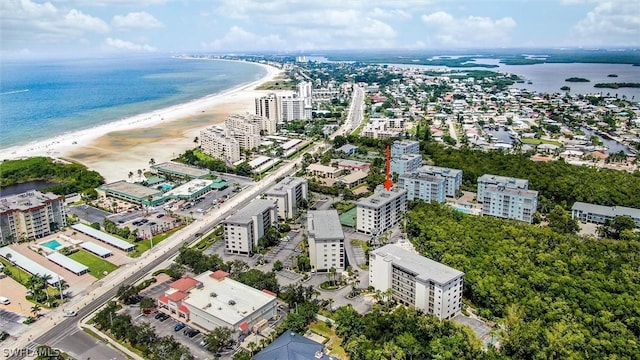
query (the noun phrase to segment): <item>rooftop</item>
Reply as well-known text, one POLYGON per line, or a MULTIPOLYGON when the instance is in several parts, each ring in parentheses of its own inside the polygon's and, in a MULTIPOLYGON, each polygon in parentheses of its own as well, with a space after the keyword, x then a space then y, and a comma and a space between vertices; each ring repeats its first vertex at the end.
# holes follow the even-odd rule
POLYGON ((317 240, 337 240, 344 239, 344 235, 337 210, 309 210, 307 216, 307 222, 309 235, 314 237, 317 240))
POLYGON ((196 287, 199 283, 196 279, 193 278, 186 275, 181 278, 169 284, 170 287, 177 290, 178 291, 184 291, 182 292, 188 291, 196 287))
POLYGON ((446 176, 448 175, 453 176, 457 176, 457 175, 462 173, 462 170, 435 166, 426 165, 417 169, 418 172, 425 173, 433 175, 439 175, 446 176))
POLYGON ((398 187, 394 187, 390 190, 381 190, 376 192, 372 195, 368 197, 360 199, 357 203, 358 206, 363 206, 376 208, 380 208, 392 201, 393 201, 402 196, 406 197, 407 190, 398 187))
POLYGON ((193 179, 184 184, 177 187, 165 193, 165 196, 174 196, 178 197, 185 196, 190 196, 195 193, 199 191, 208 187, 211 187, 214 182, 213 180, 199 179, 193 179))
POLYGON ((417 279, 425 281, 433 281, 443 285, 465 274, 460 271, 440 263, 404 249, 394 244, 389 244, 370 252, 377 256, 381 256, 386 260, 392 261, 394 265, 415 274, 417 279))
POLYGON ((538 197, 538 191, 511 187, 505 186, 501 183, 497 185, 489 185, 485 188, 487 192, 498 192, 506 194, 513 195, 528 197, 538 197))
POLYGON ((44 193, 35 190, 0 198, 0 213, 4 213, 10 211, 25 211, 36 208, 41 207, 50 202, 58 199, 62 200, 63 197, 50 193, 44 193))
POLYGON ((528 180, 496 175, 485 174, 478 178, 478 183, 497 184, 504 184, 510 186, 514 186, 527 189, 528 185, 528 180))
POLYGON ((156 189, 149 188, 138 184, 133 183, 129 183, 123 180, 121 180, 116 182, 108 184, 101 185, 98 189, 108 190, 112 192, 126 195, 131 196, 138 199, 145 199, 151 196, 161 196, 162 192, 156 189))
POLYGON ((241 209, 236 213, 228 218, 225 222, 234 223, 238 223, 245 224, 251 221, 252 217, 263 212, 272 207, 276 208, 276 204, 274 200, 256 199, 241 209))
POLYGON ((303 178, 291 177, 286 177, 275 185, 268 189, 265 193, 265 195, 282 195, 286 194, 286 189, 294 188, 302 184, 307 183, 307 180, 303 178))
POLYGON ((316 359, 323 360, 330 358, 323 353, 324 345, 293 332, 289 331, 285 331, 284 333, 252 358, 255 360, 311 360, 316 359))
POLYGON ((202 169, 195 167, 179 163, 170 161, 151 166, 151 168, 157 170, 161 172, 166 172, 176 174, 180 174, 185 175, 192 178, 200 178, 209 175, 210 171, 205 169, 202 169))
POLYGON ((414 172, 412 173, 406 173, 400 176, 401 179, 412 179, 432 182, 435 183, 443 183, 447 181, 444 177, 432 175, 424 173, 418 172, 414 172))
POLYGON ((640 219, 640 209, 620 206, 605 206, 581 202, 577 202, 572 206, 572 210, 578 210, 591 213, 604 215, 608 215, 613 217, 618 216, 629 216, 636 219, 640 219))
POLYGON ((211 276, 213 272, 207 271, 194 278, 201 282, 204 286, 191 290, 188 297, 182 301, 189 307, 197 308, 218 318, 229 324, 238 325, 255 311, 275 300, 275 297, 264 292, 241 283, 227 277, 224 277, 219 280, 211 276))

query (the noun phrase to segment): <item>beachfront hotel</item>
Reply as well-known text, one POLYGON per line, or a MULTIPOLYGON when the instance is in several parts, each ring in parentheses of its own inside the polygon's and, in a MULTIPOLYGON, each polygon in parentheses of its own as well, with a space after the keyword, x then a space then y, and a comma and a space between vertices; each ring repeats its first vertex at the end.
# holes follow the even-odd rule
POLYGON ((379 235, 390 229, 400 222, 401 215, 405 213, 407 209, 407 191, 399 187, 395 187, 388 191, 379 186, 373 195, 360 199, 357 203, 357 231, 367 234, 379 235))
POLYGON ((201 148, 204 153, 215 158, 225 161, 228 164, 232 164, 240 160, 241 156, 240 146, 237 140, 234 138, 227 136, 225 131, 221 128, 216 126, 212 126, 200 131, 200 138, 201 148))
POLYGON ((221 270, 213 272, 207 271, 195 277, 185 276, 171 283, 165 293, 157 299, 157 304, 160 309, 171 314, 180 321, 189 322, 207 331, 211 331, 219 327, 226 327, 232 329, 234 340, 241 333, 247 333, 257 328, 263 327, 271 319, 276 316, 277 308, 277 302, 275 294, 267 290, 259 290, 229 278, 229 274, 221 270))
POLYGON ((300 202, 308 199, 308 182, 305 178, 286 177, 277 184, 270 188, 264 193, 267 200, 271 200, 276 202, 278 210, 278 216, 283 219, 290 219, 298 215, 300 202))
POLYGON ((66 226, 66 214, 64 206, 64 197, 49 193, 44 193, 35 190, 0 198, 0 245, 22 240, 42 238, 66 226))
POLYGON ((344 270, 345 266, 345 258, 344 235, 337 210, 312 210, 307 213, 307 225, 310 263, 312 268, 319 272, 325 272, 334 267, 338 272, 344 270))
POLYGON ((281 107, 279 97, 274 93, 270 93, 267 95, 259 98, 255 98, 255 114, 259 116, 264 117, 277 123, 282 120, 281 111, 281 107))
POLYGON ((436 317, 441 320, 453 318, 461 312, 464 273, 455 269, 402 248, 394 244, 390 244, 371 251, 369 257, 369 285, 376 290, 384 292, 391 288, 393 299, 401 303, 412 306, 436 317))
POLYGON ((265 235, 271 225, 277 223, 277 206, 274 200, 270 200, 258 199, 253 201, 233 215, 226 219, 224 224, 225 253, 251 256, 258 244, 258 240, 265 235))

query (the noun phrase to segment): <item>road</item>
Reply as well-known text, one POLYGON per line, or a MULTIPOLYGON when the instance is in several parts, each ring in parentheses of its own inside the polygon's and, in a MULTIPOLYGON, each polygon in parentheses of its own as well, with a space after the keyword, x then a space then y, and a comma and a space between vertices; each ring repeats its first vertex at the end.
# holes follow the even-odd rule
MULTIPOLYGON (((146 253, 134 263, 122 267, 114 272, 107 278, 96 282, 93 289, 81 294, 64 306, 66 310, 73 309, 78 311, 78 317, 66 318, 62 316, 64 310, 60 308, 51 312, 47 318, 41 319, 27 332, 20 337, 11 347, 15 349, 29 348, 34 349, 41 344, 47 344, 52 347, 69 345, 68 337, 79 335, 79 320, 95 311, 110 299, 115 296, 119 287, 135 283, 160 264, 175 255, 183 244, 193 242, 195 233, 206 234, 215 228, 227 217, 250 202, 274 183, 277 178, 288 176, 298 169, 304 157, 300 156, 292 161, 285 161, 283 166, 258 182, 249 189, 246 189, 228 201, 218 209, 211 212, 200 221, 196 221, 183 230, 176 233, 146 253)), ((330 138, 355 130, 360 124, 363 118, 364 90, 355 84, 348 119, 330 138)), ((324 150, 329 144, 323 142, 319 142, 308 152, 313 153, 324 150)), ((116 358, 112 353, 113 349, 102 345, 106 353, 99 358, 109 359, 116 358)), ((15 355, 9 359, 21 359, 25 356, 15 355)))

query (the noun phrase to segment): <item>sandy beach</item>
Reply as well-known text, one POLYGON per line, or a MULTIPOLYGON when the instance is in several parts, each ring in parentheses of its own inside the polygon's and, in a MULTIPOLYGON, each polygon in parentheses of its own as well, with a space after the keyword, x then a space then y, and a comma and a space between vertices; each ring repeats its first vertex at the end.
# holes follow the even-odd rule
POLYGON ((157 163, 170 160, 186 150, 195 147, 194 140, 203 128, 224 122, 226 116, 233 113, 255 113, 254 98, 273 91, 255 90, 258 86, 279 76, 283 70, 264 64, 257 64, 267 69, 267 74, 259 80, 218 94, 210 95, 188 102, 123 119, 93 128, 67 134, 25 145, 0 150, 0 159, 14 159, 37 156, 68 159, 81 163, 103 175, 107 183, 128 178, 129 172, 136 173, 138 169, 147 169, 151 158, 157 163))

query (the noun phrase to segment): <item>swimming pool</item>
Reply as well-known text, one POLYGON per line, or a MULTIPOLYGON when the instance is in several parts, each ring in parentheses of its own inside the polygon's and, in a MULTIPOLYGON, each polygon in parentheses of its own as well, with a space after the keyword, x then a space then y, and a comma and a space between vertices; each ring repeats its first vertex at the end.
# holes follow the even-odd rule
POLYGON ((450 205, 454 210, 465 214, 473 214, 473 211, 470 209, 459 207, 454 205, 450 205))
POLYGON ((168 191, 174 188, 172 187, 174 186, 167 184, 164 184, 160 185, 164 191, 168 191))
POLYGON ((61 246, 61 244, 55 239, 53 239, 49 241, 44 243, 41 243, 41 245, 51 249, 54 250, 55 250, 61 246))

